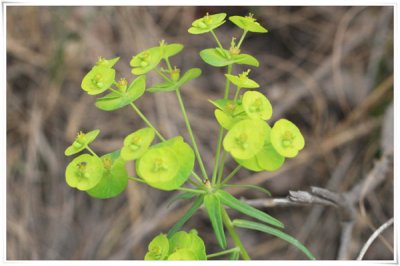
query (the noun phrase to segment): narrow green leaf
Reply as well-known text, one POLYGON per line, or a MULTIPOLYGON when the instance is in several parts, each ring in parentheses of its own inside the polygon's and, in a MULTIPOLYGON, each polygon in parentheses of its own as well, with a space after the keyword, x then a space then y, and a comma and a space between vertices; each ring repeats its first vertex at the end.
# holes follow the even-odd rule
POLYGON ((241 188, 239 187, 254 189, 263 193, 268 194, 266 195, 271 196, 270 190, 269 192, 268 190, 256 185, 246 184, 236 184, 238 185, 232 184, 227 184, 223 186, 226 187, 237 187, 241 188))
POLYGON ((239 258, 240 253, 239 251, 235 251, 231 253, 229 257, 229 260, 238 260, 239 258))
POLYGON ((249 205, 244 202, 237 199, 227 192, 222 190, 220 190, 215 193, 220 199, 222 204, 223 204, 242 213, 259 220, 266 223, 282 228, 284 227, 283 223, 271 216, 249 205))
POLYGON ((294 246, 304 253, 307 257, 313 260, 315 260, 315 258, 311 252, 299 241, 293 237, 279 230, 266 225, 255 222, 250 221, 241 219, 235 219, 237 220, 233 220, 233 225, 242 228, 259 231, 269 234, 273 235, 286 241, 294 246))
POLYGON ((226 240, 224 231, 222 218, 221 211, 221 204, 219 199, 216 195, 212 194, 207 194, 204 198, 204 205, 206 209, 212 225, 214 231, 218 242, 221 248, 224 249, 226 248, 226 240))
POLYGON ((204 199, 204 196, 199 196, 193 203, 186 213, 179 219, 169 231, 168 233, 168 237, 170 237, 180 230, 183 225, 188 221, 199 208, 202 204, 204 199))

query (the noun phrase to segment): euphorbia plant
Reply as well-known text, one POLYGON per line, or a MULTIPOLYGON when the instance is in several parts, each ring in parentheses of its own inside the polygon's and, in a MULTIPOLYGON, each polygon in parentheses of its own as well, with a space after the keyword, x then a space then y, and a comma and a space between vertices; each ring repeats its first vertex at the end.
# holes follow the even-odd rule
MULTIPOLYGON (((178 190, 183 192, 175 199, 192 201, 191 207, 187 211, 166 234, 161 233, 150 242, 145 260, 201 260, 229 254, 231 259, 251 259, 235 229, 242 228, 259 231, 279 237, 298 248, 309 258, 315 259, 309 250, 294 238, 283 232, 284 224, 270 215, 251 206, 228 193, 225 188, 233 186, 230 182, 241 167, 254 171, 275 171, 282 166, 286 158, 294 158, 304 146, 304 138, 295 124, 285 119, 280 119, 272 125, 268 121, 272 116, 272 105, 266 96, 258 91, 260 85, 250 78, 249 66, 258 67, 259 63, 255 57, 241 52, 241 46, 248 32, 263 33, 268 31, 251 16, 233 16, 228 19, 244 31, 237 44, 233 37, 228 49, 224 48, 214 31, 226 22, 226 13, 203 16, 194 21, 188 31, 192 34, 209 34, 215 39, 217 47, 200 50, 200 56, 204 62, 214 67, 226 67, 224 97, 209 100, 215 107, 215 117, 220 127, 218 137, 214 167, 212 173, 207 173, 193 133, 180 91, 185 84, 201 75, 201 68, 191 68, 181 73, 181 69, 171 64, 170 58, 180 53, 184 48, 182 44, 175 43, 171 44, 161 41, 159 46, 152 47, 135 55, 130 61, 133 77, 130 83, 124 77, 117 81, 114 66, 120 58, 107 59, 101 58, 83 79, 81 87, 90 95, 97 95, 109 91, 107 95, 97 98, 95 106, 104 111, 111 111, 130 106, 145 123, 146 127, 138 129, 126 136, 120 149, 101 156, 97 155, 88 145, 99 135, 99 129, 84 133, 80 132, 71 146, 66 149, 65 155, 69 156, 85 150, 89 152, 76 157, 66 168, 66 182, 70 186, 86 192, 90 196, 103 199, 117 196, 125 190, 129 180, 140 182, 160 190, 171 191, 178 190), (145 92, 156 93, 175 92, 190 138, 190 144, 179 135, 168 139, 164 137, 139 109, 135 103, 145 92), (189 232, 180 231, 183 225, 202 207, 207 213, 217 241, 222 251, 207 255, 204 243, 195 229, 189 232), (230 155, 238 165, 229 175, 223 176, 225 162, 230 155), (147 74, 152 71, 157 73, 163 81, 156 84, 146 85, 147 74), (226 211, 227 207, 247 216, 252 220, 238 219, 232 220, 226 211), (136 176, 128 176, 125 166, 128 161, 135 161, 136 176), (234 247, 227 247, 226 232, 233 239, 234 247), (245 66, 246 70, 233 74, 233 66, 245 66), (195 173, 194 168, 196 161, 201 173, 195 173)), ((247 188, 257 189, 270 194, 265 188, 252 185, 241 185, 247 188)))

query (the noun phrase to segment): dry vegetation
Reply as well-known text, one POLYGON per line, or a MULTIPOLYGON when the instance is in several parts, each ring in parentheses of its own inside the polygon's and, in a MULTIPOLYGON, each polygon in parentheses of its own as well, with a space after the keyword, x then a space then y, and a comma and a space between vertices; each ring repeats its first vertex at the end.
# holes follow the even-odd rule
MULTIPOLYGON (((184 69, 195 66, 203 68, 203 75, 183 89, 183 95, 208 171, 212 167, 218 128, 213 116, 213 108, 206 100, 221 97, 224 85, 223 72, 205 65, 197 55, 200 50, 214 45, 213 40, 205 36, 194 36, 186 33, 191 21, 207 12, 246 15, 250 10, 271 31, 264 35, 250 34, 242 49, 257 57, 262 66, 252 71, 252 77, 259 82, 274 106, 274 119, 285 117, 297 123, 305 135, 306 148, 297 159, 288 160, 282 169, 274 173, 252 173, 246 170, 240 170, 236 182, 261 185, 272 191, 274 198, 286 198, 290 191, 308 191, 316 200, 311 204, 294 204, 295 192, 284 205, 273 199, 254 202, 284 222, 288 232, 306 244, 318 259, 355 259, 365 242, 374 231, 393 216, 393 111, 391 107, 393 98, 393 7, 385 7, 103 7, 27 7, 17 6, 7 8, 7 259, 142 259, 150 239, 161 231, 166 232, 187 208, 186 204, 175 204, 166 209, 166 200, 173 195, 131 181, 125 194, 110 200, 97 200, 68 187, 64 180, 64 170, 69 160, 63 153, 78 131, 99 128, 102 133, 92 147, 101 154, 117 149, 126 135, 145 124, 128 108, 108 113, 94 108, 94 98, 80 90, 81 79, 98 57, 122 56, 116 68, 126 77, 130 76, 129 60, 137 52, 157 44, 163 38, 169 43, 178 42, 185 44, 184 55, 173 60, 184 69), (325 188, 337 194, 315 194, 311 187, 325 188)), ((145 94, 137 103, 166 136, 186 135, 174 94, 145 94)), ((253 259, 304 259, 303 255, 283 242, 267 235, 240 230, 241 235, 253 259)), ((366 252, 365 259, 393 259, 393 227, 389 226, 366 252)), ((218 248, 205 214, 197 214, 184 228, 197 228, 208 245, 208 253, 218 248)), ((226 45, 233 35, 239 37, 241 32, 227 23, 217 33, 226 45)), ((235 190, 235 194, 247 199, 265 199, 265 195, 253 191, 235 190)), ((227 169, 232 170, 236 164, 230 159, 227 169)))

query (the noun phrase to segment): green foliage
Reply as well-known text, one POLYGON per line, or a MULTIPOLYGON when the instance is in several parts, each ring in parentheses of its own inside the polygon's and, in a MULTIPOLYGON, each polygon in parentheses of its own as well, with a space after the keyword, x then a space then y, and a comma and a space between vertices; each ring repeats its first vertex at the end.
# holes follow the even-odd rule
POLYGON ((88 190, 96 186, 100 181, 103 175, 104 170, 102 162, 98 157, 87 154, 82 154, 71 161, 67 166, 65 175, 67 184, 71 187, 79 190, 84 191, 88 190))
POLYGON ((249 16, 244 16, 246 17, 240 16, 231 16, 229 19, 230 21, 240 28, 246 31, 261 33, 265 33, 269 31, 266 29, 257 22, 255 18, 253 18, 253 14, 249 14, 249 16))
POLYGON ((145 256, 144 260, 162 260, 166 259, 169 253, 169 241, 165 234, 161 234, 157 236, 149 243, 148 247, 148 251, 145 256))
POLYGON ((139 176, 145 180, 148 185, 163 190, 173 190, 181 187, 188 178, 194 166, 194 153, 191 147, 187 144, 179 136, 162 143, 157 144, 151 147, 137 160, 136 169, 139 176))
POLYGON ((84 134, 82 131, 78 133, 76 138, 72 144, 68 147, 66 149, 64 153, 67 156, 73 155, 85 149, 92 142, 93 142, 100 132, 100 131, 101 130, 97 129, 84 134))
POLYGON ((165 82, 158 84, 153 85, 152 87, 147 90, 150 92, 164 92, 175 91, 175 90, 180 88, 189 81, 194 79, 200 76, 201 74, 201 69, 197 68, 193 68, 191 69, 190 69, 186 72, 185 73, 182 78, 177 81, 169 80, 165 82))
POLYGON ((216 195, 212 194, 207 194, 204 198, 204 205, 207 211, 209 217, 216 236, 218 242, 221 248, 224 249, 226 248, 226 240, 223 225, 221 210, 221 205, 220 200, 216 195))
POLYGON ((200 55, 201 59, 208 64, 215 67, 222 67, 234 64, 250 65, 256 67, 260 66, 258 60, 254 57, 250 55, 246 54, 231 54, 228 50, 219 48, 211 48, 200 51, 200 55))
POLYGON ((92 69, 83 79, 81 85, 82 89, 88 93, 90 95, 96 95, 102 93, 109 88, 113 84, 115 77, 115 70, 107 66, 101 65, 97 65, 92 68, 92 69))
POLYGON ((203 241, 198 235, 197 231, 192 230, 188 233, 183 231, 178 232, 167 238, 167 236, 163 234, 156 236, 150 243, 148 247, 148 251, 145 256, 145 260, 207 260, 205 246, 203 241))
POLYGON ((274 125, 271 132, 271 142, 275 150, 281 155, 288 158, 292 158, 297 156, 298 152, 304 148, 305 142, 303 137, 300 131, 297 126, 288 120, 284 119, 279 119, 274 125))
POLYGON ((192 27, 188 28, 188 32, 192 34, 201 34, 209 32, 217 28, 222 25, 225 21, 226 14, 225 13, 221 13, 212 15, 210 15, 207 13, 205 17, 196 20, 192 23, 192 27))
POLYGON ((242 160, 249 159, 254 156, 262 149, 266 134, 268 129, 268 125, 261 120, 247 119, 241 121, 237 123, 229 130, 224 139, 223 144, 225 150, 231 153, 232 157, 242 160))
POLYGON ((146 152, 153 140, 155 136, 155 131, 151 128, 147 127, 138 130, 128 135, 124 140, 124 145, 121 151, 121 157, 126 161, 130 160, 134 160, 139 158, 146 152))
POLYGON ((315 260, 315 258, 309 250, 300 242, 296 239, 289 235, 279 230, 266 225, 255 222, 239 219, 233 220, 233 224, 238 227, 243 228, 259 231, 276 236, 288 242, 297 248, 305 254, 306 254, 309 259, 315 260))
POLYGON ((153 47, 141 52, 132 58, 130 62, 130 66, 132 66, 132 74, 136 75, 140 75, 145 74, 157 67, 163 57, 163 49, 159 47, 153 47))
POLYGON ((126 86, 126 81, 124 78, 117 83, 118 91, 113 91, 105 96, 96 100, 96 107, 102 110, 107 111, 111 111, 119 109, 126 106, 135 101, 143 95, 145 91, 145 81, 146 77, 143 75, 137 78, 128 86, 126 86))
POLYGON ((250 70, 247 71, 242 73, 236 76, 235 75, 225 74, 225 75, 231 83, 235 85, 240 88, 245 88, 252 89, 259 88, 259 84, 253 80, 247 77, 250 71, 250 70))
POLYGON ((265 223, 273 225, 277 227, 283 228, 284 226, 282 222, 271 216, 249 205, 244 202, 237 199, 227 192, 222 190, 219 190, 215 192, 215 193, 223 204, 237 211, 242 213, 259 220, 265 223))
POLYGON ((259 118, 265 120, 267 120, 271 118, 272 114, 272 106, 268 99, 262 94, 256 91, 248 91, 243 94, 242 104, 244 109, 247 115, 251 118, 259 118))
POLYGON ((118 151, 102 156, 101 158, 103 165, 104 170, 103 175, 98 184, 94 187, 86 191, 91 197, 103 199, 111 198, 117 196, 125 190, 128 184, 128 176, 127 172, 125 168, 125 161, 119 157, 120 151, 118 151))
POLYGON ((230 187, 240 187, 260 191, 270 196, 270 192, 265 188, 250 184, 237 185, 228 183, 242 167, 254 171, 276 171, 282 166, 286 158, 293 158, 304 148, 305 142, 300 130, 291 122, 285 119, 280 119, 271 127, 267 122, 273 115, 272 105, 266 96, 262 93, 259 84, 248 77, 250 69, 239 74, 234 73, 233 65, 259 67, 259 62, 253 55, 242 53, 241 46, 248 32, 263 33, 268 31, 254 19, 251 13, 248 17, 232 16, 228 19, 243 31, 238 44, 233 36, 229 49, 224 48, 214 30, 225 23, 226 13, 208 14, 203 17, 195 20, 187 31, 192 34, 210 33, 218 46, 204 49, 199 53, 202 60, 209 65, 215 67, 226 67, 224 98, 209 100, 215 107, 214 115, 221 128, 217 143, 214 169, 210 180, 201 158, 180 91, 188 82, 199 77, 202 73, 201 68, 191 68, 184 71, 170 62, 170 58, 182 52, 184 45, 177 43, 167 44, 163 39, 158 46, 151 47, 137 54, 130 60, 131 72, 134 76, 130 85, 125 77, 116 82, 116 72, 114 66, 120 58, 105 59, 101 58, 83 78, 81 88, 90 95, 99 95, 107 90, 108 94, 96 99, 96 107, 104 111, 113 111, 130 105, 147 126, 134 131, 125 137, 121 148, 113 152, 98 156, 88 145, 93 142, 100 132, 98 129, 85 133, 80 132, 74 141, 65 151, 66 156, 74 155, 86 149, 91 153, 77 156, 66 167, 65 176, 67 184, 71 187, 83 191, 91 197, 105 199, 116 197, 125 191, 129 179, 165 191, 179 190, 184 191, 169 202, 180 200, 193 200, 192 204, 170 229, 167 235, 159 234, 149 244, 144 260, 207 260, 205 244, 194 229, 189 232, 179 231, 189 219, 202 209, 207 213, 218 243, 223 250, 209 255, 209 258, 230 254, 229 259, 235 260, 239 258, 250 259, 244 246, 236 232, 235 227, 248 229, 266 233, 287 241, 305 253, 309 258, 314 259, 311 253, 297 240, 276 228, 284 228, 283 223, 268 214, 257 209, 238 199, 223 189, 230 187), (166 140, 135 104, 147 92, 175 92, 191 141, 191 145, 184 141, 181 135, 166 140), (261 222, 261 223, 244 220, 231 221, 225 209, 229 208, 261 222), (227 152, 239 165, 223 180, 224 167, 227 152), (163 80, 157 84, 146 84, 148 75, 151 71, 159 75, 163 80), (127 161, 134 161, 137 176, 128 176, 126 165, 127 161), (225 233, 225 229, 232 239, 234 247, 229 249, 225 233), (236 87, 236 94, 231 98, 231 83, 236 87), (195 160, 202 173, 201 177, 196 173, 195 160), (248 89, 260 89, 259 91, 248 91, 248 89), (156 144, 152 144, 157 135, 156 144))

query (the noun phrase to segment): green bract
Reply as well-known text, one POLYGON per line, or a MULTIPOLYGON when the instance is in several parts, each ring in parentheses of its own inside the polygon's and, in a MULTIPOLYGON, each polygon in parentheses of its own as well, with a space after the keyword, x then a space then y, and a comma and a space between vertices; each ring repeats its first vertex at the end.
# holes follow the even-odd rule
POLYGON ((184 142, 181 137, 176 137, 165 142, 157 144, 149 148, 138 160, 136 166, 137 174, 145 180, 149 185, 162 190, 173 190, 181 186, 188 178, 194 166, 194 159, 195 161, 194 153, 190 146, 184 142))
POLYGON ((245 111, 250 118, 259 118, 265 120, 267 120, 271 118, 272 114, 272 106, 270 102, 264 95, 259 92, 253 91, 248 91, 244 93, 242 100, 242 104, 245 111))
POLYGON ((84 191, 88 190, 94 187, 98 184, 102 177, 104 169, 102 162, 98 157, 92 156, 88 154, 82 154, 73 160, 69 163, 66 169, 65 175, 67 184, 71 187, 84 191))
POLYGON ((225 150, 231 153, 232 157, 243 160, 251 158, 255 155, 262 149, 265 137, 268 129, 268 125, 264 121, 260 120, 245 119, 235 124, 228 132, 225 137, 223 141, 223 145, 225 150))
POLYGON ((181 79, 177 81, 169 81, 161 83, 162 84, 157 84, 148 89, 149 92, 164 92, 173 91, 180 88, 181 87, 187 82, 200 76, 202 72, 201 73, 201 69, 197 68, 192 68, 185 72, 181 79))
POLYGON ((76 138, 72 144, 65 150, 65 155, 68 156, 75 154, 81 151, 87 147, 90 143, 94 141, 97 136, 100 132, 100 131, 101 130, 97 129, 87 133, 79 132, 76 138))
POLYGON ((265 33, 269 31, 263 27, 253 18, 253 14, 248 15, 250 16, 244 16, 246 17, 240 16, 232 16, 228 19, 240 28, 246 31, 261 33, 265 33))
POLYGON ((297 126, 288 120, 284 119, 279 119, 274 125, 271 132, 271 142, 275 150, 280 154, 285 157, 292 158, 296 156, 300 150, 304 148, 305 142, 303 137, 300 131, 297 126))
POLYGON ((82 89, 88 93, 90 95, 96 95, 101 93, 108 89, 113 84, 115 77, 115 70, 111 68, 106 65, 95 65, 83 79, 81 85, 82 89))
POLYGON ((154 238, 150 243, 148 247, 148 251, 145 256, 145 260, 207 260, 205 248, 204 241, 200 238, 195 230, 192 230, 188 233, 182 231, 178 232, 173 235, 168 240, 167 235, 161 234, 154 238))
POLYGON ((219 48, 211 48, 200 51, 200 56, 204 62, 212 66, 218 67, 222 67, 227 66, 233 64, 241 64, 254 66, 258 67, 259 63, 257 59, 251 55, 245 54, 231 54, 228 50, 219 48))
POLYGON ((259 84, 254 81, 253 80, 248 78, 248 73, 251 71, 249 70, 247 71, 242 73, 237 76, 226 74, 225 75, 228 79, 231 82, 235 85, 240 88, 248 88, 250 89, 259 88, 259 84))
POLYGON ((156 67, 160 62, 163 56, 163 51, 161 47, 153 47, 141 52, 135 56, 131 59, 130 64, 133 68, 131 72, 135 75, 140 75, 145 74, 156 67))
POLYGON ((137 159, 143 155, 149 147, 155 136, 155 131, 151 128, 142 128, 128 135, 124 140, 124 145, 121 151, 121 157, 125 160, 133 160, 137 159))
POLYGON ((222 25, 225 21, 226 14, 224 13, 220 13, 212 15, 210 15, 207 13, 205 17, 196 20, 192 23, 192 27, 188 28, 188 32, 192 34, 201 34, 209 32, 218 27, 222 25))
POLYGON ((110 68, 111 68, 119 61, 120 57, 116 57, 111 59, 106 59, 102 57, 99 57, 98 61, 96 63, 97 66, 104 66, 110 68))
POLYGON ((91 197, 103 199, 111 198, 116 196, 123 192, 126 188, 128 184, 128 176, 127 172, 125 168, 125 161, 119 157, 120 151, 118 151, 102 156, 101 158, 104 170, 102 178, 96 186, 86 191, 91 197))
POLYGON ((165 260, 167 257, 169 253, 169 242, 167 236, 164 234, 160 234, 151 241, 148 247, 148 251, 145 256, 144 260, 165 260))
MULTIPOLYGON (((188 258, 194 260, 206 260, 206 252, 204 243, 202 239, 200 238, 195 230, 192 230, 188 233, 181 231, 176 233, 170 238, 169 243, 169 249, 170 255, 169 259, 179 259, 177 255, 175 255, 171 258, 174 253, 178 252, 183 249, 188 250, 196 257, 188 258)), ((189 255, 186 251, 185 254, 180 253, 180 256, 185 257, 189 255)))
POLYGON ((116 110, 121 108, 135 101, 143 95, 145 91, 145 80, 147 76, 143 75, 136 78, 128 87, 121 81, 117 83, 117 87, 121 90, 117 91, 114 91, 110 93, 103 97, 96 99, 96 107, 102 110, 109 111, 116 110))
POLYGON ((268 131, 267 129, 266 134, 263 147, 255 156, 251 158, 246 160, 242 160, 234 158, 239 164, 246 168, 257 172, 262 171, 274 171, 279 169, 283 165, 285 158, 281 155, 275 150, 270 142, 271 134, 271 129, 267 123, 268 131))
POLYGON ((163 40, 160 42, 160 46, 163 60, 164 59, 166 59, 177 54, 182 51, 184 47, 183 45, 178 43, 168 44, 163 40))

